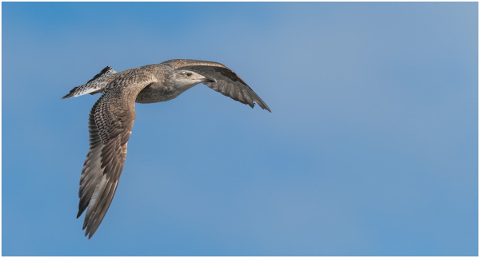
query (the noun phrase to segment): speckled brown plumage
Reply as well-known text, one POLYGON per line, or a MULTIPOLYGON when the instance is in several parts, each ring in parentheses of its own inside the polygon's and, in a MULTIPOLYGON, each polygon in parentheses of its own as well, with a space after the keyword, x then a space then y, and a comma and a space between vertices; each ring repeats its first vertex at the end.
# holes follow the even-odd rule
POLYGON ((127 149, 127 143, 131 134, 135 118, 135 102, 146 103, 151 103, 173 99, 198 83, 203 83, 215 90, 238 101, 253 107, 255 101, 264 109, 270 110, 260 97, 239 77, 231 70, 219 63, 194 60, 183 60, 171 60, 160 64, 148 65, 123 71, 118 73, 110 67, 105 68, 85 84, 74 88, 64 98, 75 97, 89 93, 93 94, 101 92, 103 93, 90 110, 89 121, 90 148, 85 161, 80 180, 78 217, 87 209, 83 226, 86 236, 91 237, 96 232, 108 209, 114 196, 126 157, 127 149))

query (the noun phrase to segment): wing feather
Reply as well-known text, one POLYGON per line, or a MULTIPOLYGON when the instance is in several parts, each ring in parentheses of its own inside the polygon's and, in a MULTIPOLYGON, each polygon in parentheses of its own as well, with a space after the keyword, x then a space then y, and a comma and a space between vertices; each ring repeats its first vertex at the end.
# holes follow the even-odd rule
POLYGON ((230 69, 222 64, 215 62, 197 60, 183 59, 174 59, 161 63, 167 65, 168 65, 177 70, 181 69, 184 70, 189 70, 203 75, 204 76, 215 79, 217 81, 205 83, 210 88, 244 104, 247 104, 253 108, 255 102, 262 108, 271 112, 269 107, 241 78, 230 69))
MULTIPOLYGON (((85 235, 90 237, 94 234, 105 215, 110 205, 117 187, 126 156, 127 143, 123 144, 121 143, 128 140, 129 136, 133 126, 133 120, 124 127, 124 133, 116 135, 114 138, 108 140, 104 143, 100 141, 97 127, 95 123, 90 123, 91 133, 92 145, 86 159, 80 182, 80 185, 79 198, 80 196, 78 217, 88 208, 85 218, 83 229, 86 229, 85 235)), ((94 117, 98 109, 93 109, 89 117, 94 117)), ((91 118, 91 121, 95 119, 91 118)))
POLYGON ((134 104, 136 96, 144 87, 156 80, 155 77, 148 73, 143 74, 138 71, 123 75, 112 82, 104 88, 104 93, 94 105, 91 110, 89 117, 90 148, 85 161, 80 181, 79 198, 79 209, 77 219, 86 209, 86 213, 83 228, 85 231, 85 235, 91 238, 102 221, 113 199, 124 164, 126 157, 128 140, 132 130, 135 118, 134 104))

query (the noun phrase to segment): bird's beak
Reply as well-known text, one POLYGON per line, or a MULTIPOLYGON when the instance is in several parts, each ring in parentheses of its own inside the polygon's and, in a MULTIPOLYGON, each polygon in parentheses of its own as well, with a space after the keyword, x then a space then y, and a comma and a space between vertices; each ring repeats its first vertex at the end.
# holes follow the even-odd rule
POLYGON ((204 82, 216 82, 216 80, 212 78, 206 77, 201 81, 204 82))

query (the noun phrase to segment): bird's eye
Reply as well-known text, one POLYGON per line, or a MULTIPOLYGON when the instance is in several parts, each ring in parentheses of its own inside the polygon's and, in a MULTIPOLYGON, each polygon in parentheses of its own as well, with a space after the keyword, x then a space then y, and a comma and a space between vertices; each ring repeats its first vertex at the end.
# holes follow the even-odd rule
POLYGON ((187 76, 192 76, 192 73, 186 73, 187 76))

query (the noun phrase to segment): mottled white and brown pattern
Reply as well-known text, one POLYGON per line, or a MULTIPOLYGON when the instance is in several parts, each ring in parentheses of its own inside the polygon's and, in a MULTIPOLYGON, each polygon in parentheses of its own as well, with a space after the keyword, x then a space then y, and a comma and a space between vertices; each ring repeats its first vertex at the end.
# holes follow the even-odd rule
POLYGON ((96 75, 85 84, 74 88, 66 95, 62 99, 67 98, 80 96, 88 93, 93 94, 101 92, 106 85, 115 78, 116 71, 111 67, 107 65, 101 72, 96 75))
POLYGON ((110 205, 116 190, 126 157, 127 145, 133 126, 135 118, 135 102, 142 103, 152 103, 171 100, 197 84, 202 83, 213 89, 242 103, 247 104, 253 107, 255 101, 261 108, 271 111, 267 105, 247 84, 230 69, 219 63, 205 61, 178 59, 164 62, 160 64, 148 65, 119 72, 108 66, 85 84, 74 88, 64 98, 76 97, 86 94, 103 93, 91 109, 89 119, 90 147, 81 175, 79 195, 80 200, 77 218, 87 209, 83 226, 86 236, 90 237, 94 234, 104 217, 110 205))

